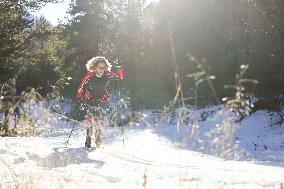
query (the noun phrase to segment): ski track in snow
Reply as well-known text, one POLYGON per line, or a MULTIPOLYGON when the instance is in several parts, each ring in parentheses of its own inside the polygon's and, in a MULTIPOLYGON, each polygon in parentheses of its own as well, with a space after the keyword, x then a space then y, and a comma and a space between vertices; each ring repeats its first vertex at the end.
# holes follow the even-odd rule
MULTIPOLYGON (((208 155, 195 151, 191 151, 180 147, 170 139, 173 134, 163 135, 172 129, 153 126, 138 126, 125 129, 125 133, 121 134, 120 128, 106 128, 103 132, 103 144, 101 148, 94 148, 88 149, 84 148, 85 133, 83 129, 76 125, 76 131, 70 140, 70 146, 65 147, 63 143, 67 139, 72 123, 68 126, 55 128, 46 137, 18 138, 0 138, 0 188, 16 188, 15 184, 19 183, 19 188, 83 188, 113 188, 117 189, 156 188, 170 189, 177 188, 185 189, 198 188, 236 188, 249 189, 253 188, 278 189, 284 180, 284 166, 275 166, 273 162, 260 162, 269 156, 269 152, 264 152, 268 156, 263 156, 262 151, 258 150, 253 155, 259 154, 261 160, 253 161, 243 161, 225 160, 212 155, 208 155)), ((250 137, 241 129, 236 133, 240 136, 241 146, 248 146, 259 137, 250 137)), ((254 123, 251 132, 260 132, 255 125, 263 122, 262 117, 265 112, 254 114, 254 123)), ((277 151, 278 159, 283 164, 283 151, 277 151)), ((252 121, 246 120, 242 124, 247 125, 252 121)), ((271 145, 275 151, 275 140, 271 145)), ((209 125, 210 118, 208 122, 202 124, 209 125)), ((271 156, 276 152, 271 150, 271 156)))

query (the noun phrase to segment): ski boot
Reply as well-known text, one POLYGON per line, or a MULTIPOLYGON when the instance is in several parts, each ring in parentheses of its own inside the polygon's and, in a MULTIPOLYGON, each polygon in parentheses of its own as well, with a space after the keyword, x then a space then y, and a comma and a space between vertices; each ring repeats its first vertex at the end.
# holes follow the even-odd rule
POLYGON ((91 138, 92 137, 88 136, 87 135, 85 143, 85 147, 90 148, 91 148, 91 138))

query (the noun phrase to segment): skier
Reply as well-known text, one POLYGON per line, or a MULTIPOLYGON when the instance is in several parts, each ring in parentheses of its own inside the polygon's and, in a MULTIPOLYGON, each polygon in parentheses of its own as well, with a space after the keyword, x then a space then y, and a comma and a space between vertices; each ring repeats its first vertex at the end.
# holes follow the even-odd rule
POLYGON ((93 129, 93 125, 96 125, 95 130, 96 128, 95 135, 96 140, 95 142, 97 147, 99 147, 101 143, 101 136, 100 138, 102 128, 104 127, 103 116, 106 113, 107 103, 109 99, 109 94, 110 84, 111 80, 116 79, 123 79, 123 70, 119 62, 116 62, 116 74, 111 71, 112 66, 105 57, 100 56, 96 56, 88 61, 86 65, 87 70, 86 74, 81 81, 80 85, 77 92, 77 98, 80 104, 80 109, 85 111, 86 117, 85 115, 86 127, 86 138, 85 147, 91 148, 91 140, 93 129))

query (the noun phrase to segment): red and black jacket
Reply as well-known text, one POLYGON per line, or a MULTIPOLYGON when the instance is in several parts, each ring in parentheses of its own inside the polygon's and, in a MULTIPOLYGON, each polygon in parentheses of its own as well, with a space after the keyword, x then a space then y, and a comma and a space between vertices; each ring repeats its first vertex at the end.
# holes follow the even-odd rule
POLYGON ((103 102, 107 102, 109 99, 109 92, 110 84, 111 80, 116 79, 123 79, 123 72, 122 68, 117 69, 117 74, 114 73, 110 71, 105 71, 103 75, 99 77, 94 73, 96 72, 87 72, 86 74, 81 81, 80 85, 77 92, 77 99, 81 99, 85 101, 87 103, 92 106, 97 106, 100 101, 103 102))

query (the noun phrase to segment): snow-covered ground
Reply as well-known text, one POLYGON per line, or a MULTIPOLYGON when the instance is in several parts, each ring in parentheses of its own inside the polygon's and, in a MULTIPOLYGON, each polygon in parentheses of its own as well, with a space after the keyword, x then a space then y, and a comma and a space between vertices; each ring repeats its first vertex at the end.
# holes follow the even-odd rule
POLYGON ((83 126, 75 122, 54 119, 43 122, 39 120, 48 120, 38 116, 41 130, 40 136, 25 138, 20 137, 10 138, 0 138, 0 188, 22 188, 101 188, 130 189, 141 188, 154 189, 179 188, 183 189, 200 188, 240 188, 244 189, 259 188, 280 189, 284 178, 284 124, 280 125, 272 124, 279 118, 265 111, 258 111, 243 120, 239 123, 233 122, 233 115, 218 107, 213 107, 191 112, 189 117, 196 117, 195 121, 189 121, 183 124, 169 123, 162 121, 154 120, 155 114, 151 111, 144 111, 145 119, 124 129, 124 134, 120 128, 105 127, 103 131, 103 142, 101 147, 88 149, 84 148, 85 134, 83 126), (67 148, 64 144, 73 125, 75 126, 75 131, 70 140, 70 144, 67 148), (233 137, 226 138, 224 132, 235 129, 233 137), (192 134, 192 127, 196 128, 192 134))

